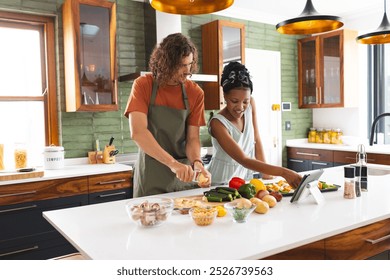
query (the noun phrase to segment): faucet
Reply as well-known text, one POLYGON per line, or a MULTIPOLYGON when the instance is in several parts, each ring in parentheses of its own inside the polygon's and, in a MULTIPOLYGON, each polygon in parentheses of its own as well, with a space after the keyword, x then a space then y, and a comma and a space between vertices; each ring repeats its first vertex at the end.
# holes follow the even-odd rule
POLYGON ((369 145, 372 146, 373 144, 374 136, 374 132, 378 121, 383 117, 390 116, 390 113, 383 113, 379 115, 378 115, 374 120, 371 127, 370 138, 369 145))

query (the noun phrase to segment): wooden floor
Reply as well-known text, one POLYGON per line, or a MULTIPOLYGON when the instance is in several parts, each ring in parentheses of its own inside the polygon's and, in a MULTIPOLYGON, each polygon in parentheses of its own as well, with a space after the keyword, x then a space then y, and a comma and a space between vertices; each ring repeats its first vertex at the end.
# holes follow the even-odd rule
POLYGON ((54 258, 51 260, 85 260, 85 258, 79 253, 72 253, 74 254, 65 255, 54 258))

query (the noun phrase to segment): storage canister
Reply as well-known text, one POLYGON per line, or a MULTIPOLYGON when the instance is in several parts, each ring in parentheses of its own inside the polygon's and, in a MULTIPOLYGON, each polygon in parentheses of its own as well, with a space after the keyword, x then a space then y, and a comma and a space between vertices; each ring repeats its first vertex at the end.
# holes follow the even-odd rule
POLYGON ((44 150, 44 168, 47 169, 60 169, 64 168, 64 148, 61 146, 46 146, 44 150))

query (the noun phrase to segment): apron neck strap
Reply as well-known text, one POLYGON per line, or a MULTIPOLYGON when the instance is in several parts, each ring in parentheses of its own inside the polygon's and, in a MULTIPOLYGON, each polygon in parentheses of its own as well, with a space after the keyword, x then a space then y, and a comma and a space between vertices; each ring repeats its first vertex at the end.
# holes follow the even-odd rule
MULTIPOLYGON (((157 95, 158 85, 157 81, 155 80, 153 80, 153 84, 152 91, 151 99, 149 107, 150 110, 150 107, 155 105, 155 100, 157 95)), ((182 96, 186 111, 187 110, 189 110, 189 106, 188 97, 183 83, 181 83, 182 96)))

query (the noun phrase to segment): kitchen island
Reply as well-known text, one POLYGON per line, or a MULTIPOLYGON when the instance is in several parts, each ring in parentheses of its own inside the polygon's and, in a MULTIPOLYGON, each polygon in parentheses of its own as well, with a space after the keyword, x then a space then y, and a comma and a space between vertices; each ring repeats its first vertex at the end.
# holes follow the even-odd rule
MULTIPOLYGON (((242 224, 233 223, 229 216, 217 218, 212 225, 203 227, 197 226, 189 216, 174 212, 165 224, 154 228, 142 228, 131 221, 126 212, 125 205, 129 200, 125 200, 44 212, 43 216, 87 259, 105 260, 188 259, 263 259, 296 248, 316 243, 352 230, 386 221, 385 236, 390 234, 389 222, 390 216, 390 189, 387 183, 390 175, 368 177, 368 192, 363 193, 359 199, 343 199, 343 166, 326 169, 320 180, 342 186, 338 191, 323 193, 326 202, 317 205, 311 196, 295 204, 290 203, 290 198, 286 197, 266 214, 252 213, 248 221, 242 224)), ((168 197, 184 197, 203 193, 205 188, 187 191, 165 194, 168 197)), ((383 232, 370 231, 366 239, 377 240, 383 237, 383 232)), ((390 249, 390 239, 384 237, 382 244, 386 250, 390 249)))

